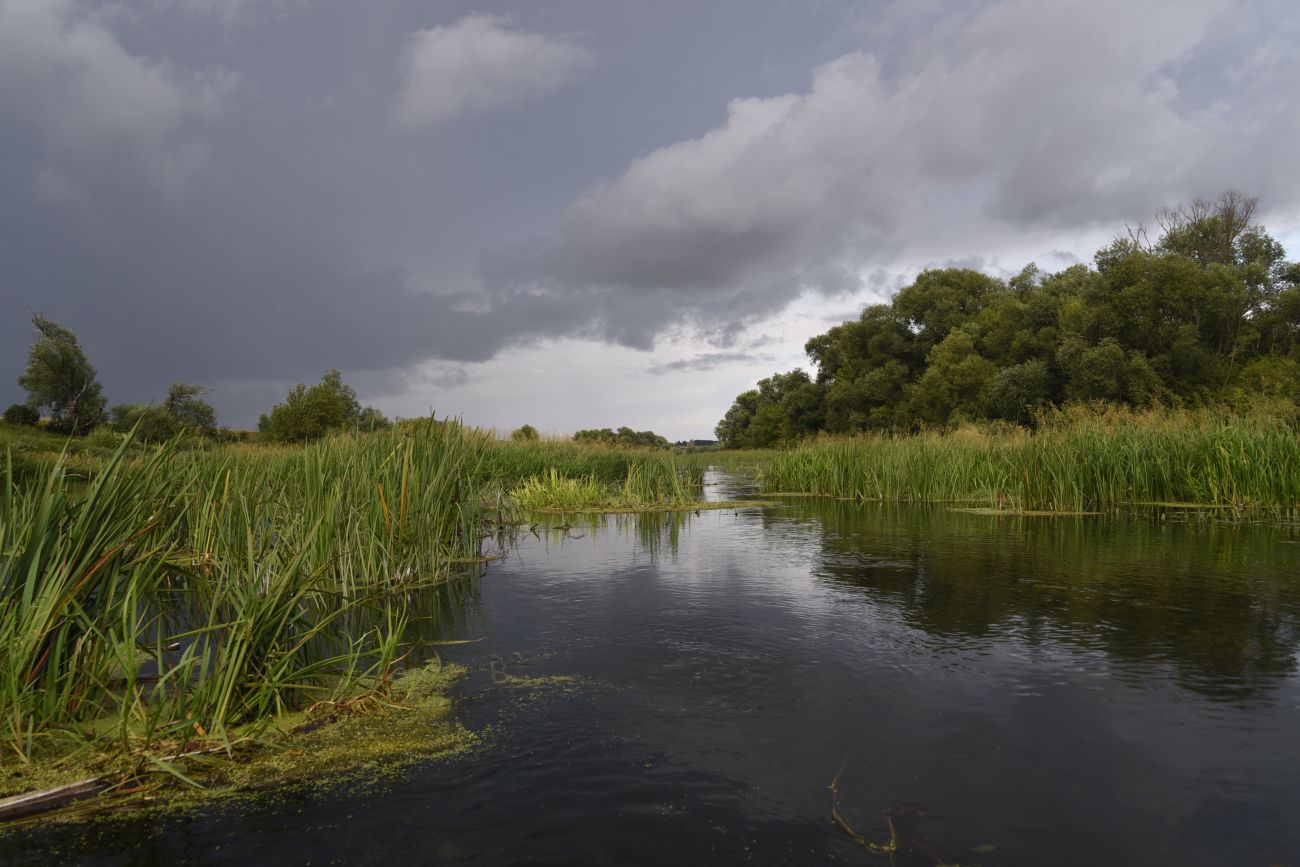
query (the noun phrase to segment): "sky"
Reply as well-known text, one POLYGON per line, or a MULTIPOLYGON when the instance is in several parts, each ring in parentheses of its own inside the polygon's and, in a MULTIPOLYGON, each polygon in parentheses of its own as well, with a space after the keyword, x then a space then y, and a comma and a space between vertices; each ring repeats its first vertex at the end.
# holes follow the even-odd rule
POLYGON ((506 432, 527 422, 547 434, 625 425, 679 439, 707 438, 736 395, 764 377, 804 365, 805 340, 891 296, 925 267, 964 266, 1007 277, 1033 262, 1047 272, 1090 260, 1097 248, 1166 207, 1235 188, 1260 198, 1258 218, 1295 258, 1300 254, 1300 7, 1291 0, 994 0, 984 3, 949 0, 532 0, 514 3, 444 0, 0 0, 0 406, 25 398, 19 386, 36 310, 75 330, 112 403, 159 401, 172 380, 206 384, 222 425, 248 428, 292 387, 336 367, 366 402, 392 416, 449 415, 506 432))

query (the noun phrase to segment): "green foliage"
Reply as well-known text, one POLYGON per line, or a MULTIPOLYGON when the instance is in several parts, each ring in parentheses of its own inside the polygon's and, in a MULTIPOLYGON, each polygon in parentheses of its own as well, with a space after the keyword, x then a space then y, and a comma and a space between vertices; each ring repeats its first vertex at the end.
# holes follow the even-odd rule
POLYGON ((6 409, 3 414, 4 422, 16 426, 36 426, 40 420, 39 412, 24 404, 13 404, 6 409))
POLYGON ((528 424, 525 424, 513 431, 510 436, 512 440, 523 442, 531 442, 540 440, 540 434, 534 427, 528 424))
POLYGON ((715 428, 715 435, 730 448, 754 449, 767 448, 790 442, 821 428, 825 414, 823 388, 812 381, 808 374, 799 368, 786 374, 777 374, 759 381, 757 389, 742 394, 724 418, 715 428))
POLYGON ((766 447, 790 443, 812 432, 915 431, 995 418, 1030 424, 1039 410, 1069 402, 1103 401, 1131 407, 1245 405, 1254 395, 1296 402, 1297 390, 1288 374, 1300 365, 1300 265, 1284 261, 1282 247, 1251 221, 1255 200, 1230 191, 1211 203, 1203 200, 1160 215, 1161 239, 1149 245, 1141 228, 1097 251, 1094 269, 1080 264, 1050 275, 1031 266, 1006 282, 966 269, 927 270, 888 303, 865 308, 860 316, 811 339, 804 347, 817 368, 815 381, 799 371, 772 376, 737 397, 715 431, 728 448, 766 447))
POLYGON ((30 349, 25 373, 18 378, 18 384, 29 393, 27 406, 34 411, 46 410, 51 419, 51 430, 79 436, 88 432, 101 420, 106 403, 94 369, 89 363, 75 335, 67 328, 39 314, 32 314, 32 323, 37 333, 30 349))
POLYGON ((165 442, 177 436, 182 428, 175 418, 164 407, 145 404, 124 404, 114 406, 109 413, 109 428, 122 435, 135 429, 135 439, 140 442, 150 444, 165 442))
POLYGON ((114 406, 109 413, 109 427, 121 435, 135 430, 134 440, 151 445, 165 442, 185 433, 209 436, 216 436, 215 412, 211 406, 199 398, 209 391, 206 387, 173 382, 162 405, 146 404, 123 404, 114 406))
POLYGON ((276 405, 269 414, 261 415, 257 428, 266 441, 276 443, 304 442, 318 439, 330 431, 348 428, 367 430, 387 429, 392 424, 375 408, 360 406, 354 390, 343 382, 339 370, 328 370, 319 384, 310 387, 299 383, 288 394, 285 403, 276 405))
POLYGON ((678 508, 693 503, 692 484, 671 456, 639 457, 628 465, 625 477, 618 481, 603 481, 594 475, 576 478, 563 475, 553 467, 548 473, 528 479, 509 492, 510 499, 521 508, 534 511, 633 511, 657 508, 678 508))
POLYGON ((1078 407, 1041 416, 1033 432, 1017 428, 985 430, 965 427, 952 432, 926 432, 919 435, 875 434, 822 439, 776 455, 759 470, 765 489, 867 500, 941 501, 960 502, 1000 509, 1083 513, 1141 503, 1184 503, 1293 512, 1300 507, 1300 436, 1295 414, 1226 415, 1205 411, 1137 411, 1078 407))
POLYGON ((216 414, 212 406, 200 398, 211 390, 204 386, 173 382, 169 389, 162 407, 181 429, 208 434, 215 432, 216 426, 216 414))
POLYGON ((361 431, 370 432, 390 429, 394 424, 381 411, 374 407, 366 406, 361 408, 355 422, 356 428, 361 431))
POLYGON ((597 444, 625 447, 668 448, 672 447, 667 439, 650 431, 635 431, 625 425, 615 431, 609 428, 581 430, 574 433, 573 440, 578 443, 597 444))
POLYGON ((446 580, 455 564, 476 556, 481 519, 473 477, 480 445, 457 425, 430 425, 414 432, 331 438, 304 448, 181 453, 164 446, 137 460, 126 460, 130 441, 120 437, 117 453, 77 480, 59 458, 34 480, 19 484, 8 461, 0 464, 0 658, 0 742, 8 755, 28 760, 59 738, 97 738, 94 749, 126 751, 146 762, 207 744, 228 744, 288 710, 384 687, 417 588, 446 580), (138 677, 152 667, 157 679, 138 677))

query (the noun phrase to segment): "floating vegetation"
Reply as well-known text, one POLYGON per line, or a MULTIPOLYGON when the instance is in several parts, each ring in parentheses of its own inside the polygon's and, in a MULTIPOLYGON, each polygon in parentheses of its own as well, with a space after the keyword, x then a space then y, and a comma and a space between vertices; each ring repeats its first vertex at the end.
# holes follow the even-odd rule
POLYGON ((36 815, 51 809, 69 808, 75 818, 125 807, 185 808, 214 797, 244 796, 283 787, 334 785, 343 773, 353 780, 390 776, 415 761, 458 754, 477 745, 480 738, 453 719, 447 689, 466 672, 461 666, 444 666, 437 662, 404 671, 382 689, 341 701, 321 702, 305 710, 281 716, 256 739, 238 738, 227 748, 207 748, 168 758, 169 774, 162 774, 108 756, 72 757, 62 762, 19 766, 10 784, 26 787, 26 809, 4 809, 13 798, 0 802, 0 820, 36 815), (187 787, 168 786, 170 774, 183 776, 187 787), (168 798, 157 798, 166 788, 168 798))

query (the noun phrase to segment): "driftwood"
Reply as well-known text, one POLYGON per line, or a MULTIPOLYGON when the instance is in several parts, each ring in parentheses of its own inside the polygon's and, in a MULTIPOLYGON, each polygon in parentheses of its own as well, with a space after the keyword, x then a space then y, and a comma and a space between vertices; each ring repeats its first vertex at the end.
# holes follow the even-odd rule
POLYGON ((42 791, 28 792, 0 800, 0 821, 6 821, 37 813, 53 810, 73 802, 95 796, 110 786, 108 781, 100 777, 96 777, 42 791))
MULTIPOLYGON (((96 777, 44 790, 26 792, 0 800, 0 823, 39 813, 51 811, 75 802, 96 796, 117 785, 121 785, 121 779, 116 783, 108 777, 96 777)), ((186 752, 162 758, 161 762, 171 762, 190 757, 229 751, 226 746, 216 746, 186 752)))

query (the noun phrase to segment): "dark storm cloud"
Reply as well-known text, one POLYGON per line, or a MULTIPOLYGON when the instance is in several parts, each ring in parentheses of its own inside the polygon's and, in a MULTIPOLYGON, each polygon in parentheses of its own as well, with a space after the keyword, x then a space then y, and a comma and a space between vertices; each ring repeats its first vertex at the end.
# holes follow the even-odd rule
MULTIPOLYGON (((1288 169, 1300 125, 1294 13, 1284 3, 1243 6, 1225 0, 889 5, 830 0, 801 4, 634 2, 313 4, 296 0, 168 0, 99 6, 75 0, 0 0, 0 370, 20 370, 30 331, 23 310, 40 309, 78 331, 114 400, 156 399, 170 379, 225 383, 215 398, 226 419, 245 424, 285 385, 335 366, 386 394, 407 386, 417 363, 442 358, 441 389, 463 384, 461 366, 542 339, 572 335, 648 349, 666 334, 688 333, 713 345, 682 370, 740 354, 738 335, 811 292, 831 299, 896 290, 899 276, 929 261, 998 256, 998 246, 1050 225, 1068 233, 1140 219, 1166 203, 1232 186, 1261 194, 1266 218, 1300 202, 1300 176, 1288 169), (942 238, 944 250, 916 252, 929 238, 942 238)), ((9 374, 1 374, 0 403, 19 397, 9 374)), ((1052 236, 1038 250, 1069 243, 1052 236)))

